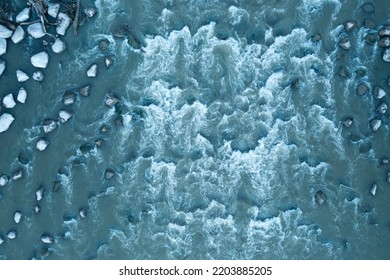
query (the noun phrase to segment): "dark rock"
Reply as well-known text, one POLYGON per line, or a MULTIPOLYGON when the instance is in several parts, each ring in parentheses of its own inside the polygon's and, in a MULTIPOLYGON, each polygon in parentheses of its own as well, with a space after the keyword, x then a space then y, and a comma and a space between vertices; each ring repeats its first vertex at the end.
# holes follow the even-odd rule
POLYGON ((105 173, 104 175, 106 179, 110 179, 115 176, 116 172, 112 169, 107 169, 106 168, 105 173))
POLYGON ((378 42, 378 45, 383 48, 390 47, 390 36, 386 36, 382 37, 378 42))
POLYGON ((61 186, 61 182, 60 180, 56 180, 53 184, 52 189, 53 192, 58 192, 60 190, 61 186))
POLYGON ((372 144, 369 142, 363 142, 362 144, 361 142, 359 149, 359 153, 364 154, 369 153, 369 152, 372 148, 372 144))
POLYGON ((390 182, 390 172, 387 173, 387 178, 386 179, 389 184, 390 182))
POLYGON ((390 86, 390 75, 387 79, 387 85, 390 86))
POLYGON ((124 38, 130 34, 130 30, 127 24, 123 24, 125 25, 122 25, 115 27, 112 31, 113 36, 117 38, 124 38))
POLYGON ((371 13, 375 11, 374 5, 370 2, 367 2, 362 5, 363 10, 367 13, 371 13))
POLYGON ((376 26, 376 22, 374 20, 370 19, 365 19, 363 24, 364 24, 365 27, 369 29, 374 29, 376 26))
POLYGON ((105 104, 110 107, 112 107, 116 105, 120 100, 118 96, 115 93, 111 92, 106 95, 105 104))
POLYGON ((123 117, 122 116, 119 116, 114 120, 114 124, 117 126, 123 126, 123 117))
POLYGON ((369 89, 367 85, 363 84, 359 84, 357 87, 357 94, 361 96, 366 94, 367 93, 369 89))
POLYGON ((343 23, 344 28, 346 32, 350 32, 354 29, 355 29, 357 25, 355 21, 347 21, 343 23))
POLYGON ((338 75, 344 78, 348 78, 350 75, 349 70, 344 66, 342 66, 339 68, 338 75))
POLYGON ((366 69, 364 68, 357 68, 355 71, 357 77, 361 77, 359 78, 366 76, 367 72, 366 74, 366 69))
POLYGON ((326 202, 327 198, 323 191, 322 190, 318 190, 315 194, 315 200, 317 204, 318 205, 322 205, 326 202))
POLYGON ((85 143, 80 146, 80 151, 84 154, 85 154, 92 150, 95 147, 90 143, 85 143))
POLYGON ((351 126, 353 123, 353 119, 351 118, 347 118, 343 121, 343 125, 347 128, 351 127, 351 126))
POLYGON ((18 158, 18 160, 21 164, 26 165, 30 162, 30 157, 31 157, 30 153, 25 150, 23 150, 19 153, 18 158))
POLYGON ((316 34, 314 34, 311 38, 312 41, 315 42, 319 42, 322 38, 320 34, 318 33, 316 34))
POLYGON ((99 42, 99 48, 100 50, 104 50, 108 49, 108 48, 110 44, 109 40, 105 39, 104 39, 100 41, 99 42))

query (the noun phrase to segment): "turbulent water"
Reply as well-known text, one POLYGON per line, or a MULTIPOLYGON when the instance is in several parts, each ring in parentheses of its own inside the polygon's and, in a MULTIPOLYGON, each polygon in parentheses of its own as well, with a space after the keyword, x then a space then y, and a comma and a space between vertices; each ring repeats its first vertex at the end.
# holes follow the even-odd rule
MULTIPOLYGON (((390 5, 382 0, 372 1, 376 11, 367 13, 363 8, 364 1, 312 0, 208 1, 204 0, 118 1, 81 1, 83 6, 95 6, 98 14, 84 22, 75 38, 71 27, 63 38, 68 49, 57 56, 49 50, 50 60, 42 83, 30 80, 22 84, 28 93, 26 103, 0 111, 11 113, 16 119, 8 130, 0 134, 0 173, 9 176, 21 167, 24 176, 0 188, 0 234, 5 241, 0 246, 0 259, 370 259, 390 259, 390 183, 386 180, 390 167, 380 162, 389 156, 389 115, 376 112, 379 101, 388 102, 388 94, 380 101, 371 95, 376 84, 390 94, 387 78, 390 74, 390 64, 382 60, 383 49, 365 39, 368 33, 378 34, 378 28, 390 21, 390 5), (61 108, 74 113, 72 118, 46 135, 40 123, 47 118, 57 119, 61 108), (76 104, 63 105, 65 91, 77 92, 76 104), (45 151, 38 152, 35 145, 41 136, 51 142, 45 151), (113 36, 117 29, 127 24, 132 31, 123 38, 113 36), (97 78, 88 78, 86 72, 91 63, 98 63, 97 78), (328 199, 322 206, 315 202, 315 193, 321 189, 328 199), (106 105, 107 93, 116 95, 120 101, 112 108, 106 105), (371 91, 361 96, 355 92, 359 83, 366 83, 371 91), (341 38, 349 38, 352 46, 349 51, 338 47, 341 38), (382 120, 382 126, 374 133, 369 124, 374 118, 382 120), (358 26, 348 33, 342 24, 350 19, 358 26), (80 87, 90 84, 91 88, 88 98, 79 94, 80 87), (42 234, 52 235, 54 242, 48 245, 41 241, 42 234), (113 63, 107 70, 104 64, 105 57, 113 58, 113 63), (15 210, 23 213, 19 224, 14 221, 15 210), (349 128, 342 124, 347 117, 354 120, 349 128), (346 67, 347 77, 339 76, 340 67, 346 67), (36 192, 43 189, 43 199, 37 202, 36 192), (378 185, 375 196, 369 191, 374 182, 378 185), (17 238, 10 240, 6 235, 13 229, 17 238), (365 19, 375 20, 376 26, 366 26, 365 19), (109 180, 105 170, 111 170, 116 174, 109 180), (315 34, 321 34, 321 40, 312 39, 315 34), (102 40, 109 43, 107 48, 102 48, 102 40), (36 205, 40 207, 40 213, 33 212, 36 205)), ((43 50, 42 39, 25 38, 19 45, 9 42, 7 53, 0 58, 7 62, 7 67, 0 79, 0 97, 17 92, 21 85, 16 81, 15 70, 20 69, 31 75, 34 70, 29 60, 31 55, 43 50)), ((54 39, 45 36, 50 45, 54 39)), ((20 10, 24 1, 17 1, 20 10)))

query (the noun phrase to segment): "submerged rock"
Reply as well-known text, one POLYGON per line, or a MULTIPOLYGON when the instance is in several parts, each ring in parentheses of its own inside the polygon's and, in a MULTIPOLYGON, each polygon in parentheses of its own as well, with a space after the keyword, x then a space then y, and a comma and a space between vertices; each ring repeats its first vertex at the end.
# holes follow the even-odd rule
POLYGON ((54 238, 51 235, 47 234, 42 234, 41 237, 41 241, 46 244, 51 244, 54 242, 54 238))
POLYGON ((377 36, 376 33, 367 33, 365 37, 365 41, 369 44, 373 45, 377 40, 377 36))
POLYGON ((0 245, 4 243, 5 241, 4 242, 4 238, 1 234, 0 237, 0 245))
POLYGON ((317 33, 318 34, 314 34, 311 38, 312 42, 319 42, 322 38, 321 34, 317 33))
POLYGON ((370 13, 375 11, 374 5, 370 2, 365 2, 367 3, 364 3, 362 7, 363 9, 366 13, 370 13))
POLYGON ((44 52, 41 52, 32 56, 31 58, 31 62, 34 67, 41 68, 46 68, 49 60, 49 57, 47 53, 43 51, 44 52))
POLYGON ((21 179, 23 176, 23 171, 20 167, 19 169, 14 172, 13 171, 12 177, 11 175, 13 181, 15 181, 21 179))
POLYGON ((4 71, 6 66, 5 61, 1 60, 0 61, 0 78, 1 76, 2 75, 4 71))
POLYGON ((28 152, 24 150, 23 150, 19 153, 18 158, 18 160, 21 164, 26 165, 30 162, 30 156, 28 152))
POLYGON ((57 38, 52 46, 52 49, 54 53, 58 54, 62 53, 65 49, 66 47, 64 42, 59 38, 57 38))
POLYGON ((50 119, 46 119, 42 122, 42 126, 45 133, 48 133, 54 130, 57 126, 57 122, 54 120, 50 119))
POLYGON ((34 72, 32 77, 33 77, 34 80, 38 82, 42 82, 44 78, 44 75, 42 71, 39 70, 34 72))
POLYGON ((14 219, 15 223, 18 223, 16 224, 20 223, 22 217, 22 213, 20 211, 16 211, 14 214, 14 219))
POLYGON ((66 110, 60 110, 59 113, 60 122, 63 123, 64 123, 70 119, 73 115, 72 113, 66 110))
POLYGON ((51 3, 49 3, 48 6, 48 13, 51 17, 56 18, 59 12, 60 8, 60 4, 56 3, 57 4, 51 3))
POLYGON ((97 139, 96 141, 95 139, 95 144, 97 147, 101 147, 103 145, 104 141, 103 139, 97 139))
POLYGON ((364 21, 364 25, 366 28, 373 29, 376 27, 376 22, 374 20, 370 19, 365 19, 364 21))
POLYGON ((375 132, 380 128, 381 124, 381 120, 377 119, 374 119, 370 121, 370 126, 372 131, 375 132))
POLYGON ((339 69, 338 73, 339 75, 340 76, 344 78, 348 78, 350 75, 349 71, 348 70, 345 66, 341 66, 339 69))
POLYGON ((36 39, 38 39, 44 37, 46 34, 41 23, 39 22, 31 24, 27 27, 27 31, 29 34, 31 36, 36 39))
POLYGON ((0 38, 0 56, 6 53, 7 49, 7 43, 6 39, 0 38))
POLYGON ((113 169, 106 169, 105 172, 104 177, 105 175, 105 179, 110 179, 115 176, 116 173, 115 172, 113 169))
POLYGON ((378 186, 375 182, 371 187, 370 189, 370 193, 374 196, 375 196, 377 191, 378 186))
POLYGON ((89 96, 90 92, 90 85, 87 85, 79 89, 80 95, 81 95, 85 97, 89 96))
POLYGON ((6 108, 14 108, 16 105, 16 103, 12 94, 11 93, 7 95, 3 98, 3 106, 6 108))
POLYGON ((343 25, 346 32, 350 32, 354 29, 355 29, 357 25, 355 21, 346 21, 348 22, 344 22, 343 25))
POLYGON ((19 13, 16 17, 16 22, 22 22, 27 21, 30 17, 30 8, 27 7, 25 8, 20 12, 19 13))
POLYGON ((375 86, 373 92, 374 97, 377 99, 382 99, 386 94, 385 90, 378 86, 375 86))
POLYGON ((36 145, 36 149, 39 151, 44 151, 46 149, 50 142, 46 139, 44 138, 40 138, 37 143, 36 145))
POLYGON ((12 115, 8 113, 5 113, 0 116, 0 133, 8 130, 10 126, 15 119, 12 115))
POLYGON ((104 39, 100 40, 98 45, 100 50, 104 50, 108 49, 109 45, 110 45, 110 41, 107 39, 104 39))
POLYGON ((0 186, 3 187, 8 183, 9 179, 7 175, 4 174, 0 176, 0 186))
POLYGON ((52 189, 53 192, 58 192, 60 190, 61 186, 61 182, 60 180, 56 180, 53 184, 52 189))
POLYGON ((351 43, 349 39, 345 38, 344 38, 340 40, 339 45, 339 46, 345 50, 350 50, 351 48, 351 43))
POLYGON ((25 35, 25 33, 22 27, 20 26, 18 26, 15 30, 13 36, 12 34, 11 40, 16 44, 20 42, 24 39, 25 35))
POLYGON ((87 72, 87 76, 90 77, 96 77, 97 73, 97 64, 93 64, 88 68, 87 72))
POLYGON ((322 205, 326 202, 327 198, 323 191, 322 190, 318 190, 315 194, 315 200, 318 205, 322 205))
POLYGON ((57 34, 61 35, 65 35, 67 29, 71 23, 72 20, 71 19, 67 14, 63 13, 59 13, 58 16, 58 24, 56 30, 57 34))
POLYGON ((13 33, 13 31, 4 26, 0 24, 0 38, 2 38, 6 39, 11 37, 13 33))
POLYGON ((63 104, 66 105, 71 105, 75 103, 76 99, 76 94, 73 92, 68 91, 66 92, 65 93, 63 97, 63 104))
POLYGON ((387 104, 383 102, 379 104, 376 110, 377 112, 381 114, 385 114, 388 108, 387 104))
POLYGON ((381 27, 378 31, 379 36, 390 36, 390 25, 385 25, 381 27))
POLYGON ((29 78, 29 76, 24 72, 20 70, 17 70, 16 73, 17 78, 18 82, 24 82, 28 80, 29 78))
POLYGON ((383 54, 383 60, 386 62, 390 62, 390 48, 387 49, 386 48, 383 54))

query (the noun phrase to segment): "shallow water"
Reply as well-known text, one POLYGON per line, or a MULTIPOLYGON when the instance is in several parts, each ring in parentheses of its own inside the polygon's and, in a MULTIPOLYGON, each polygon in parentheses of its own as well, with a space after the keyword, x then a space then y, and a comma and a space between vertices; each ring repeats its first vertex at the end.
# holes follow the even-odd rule
MULTIPOLYGON (((371 95, 375 84, 390 92, 386 81, 390 73, 390 65, 382 60, 382 50, 377 44, 369 45, 364 38, 369 31, 377 34, 378 27, 389 22, 390 6, 383 1, 372 1, 376 11, 368 14, 362 10, 363 1, 315 0, 275 1, 106 1, 81 1, 84 6, 95 5, 99 12, 80 27, 76 38, 70 28, 63 39, 68 49, 57 56, 49 50, 50 60, 42 83, 29 80, 22 85, 28 92, 26 104, 19 104, 13 109, 0 109, 16 117, 9 130, 0 134, 0 174, 10 175, 21 166, 24 177, 0 188, 0 234, 6 241, 0 245, 0 258, 5 259, 382 259, 389 259, 390 233, 388 166, 380 162, 388 156, 389 114, 379 115, 374 110, 380 102, 371 95), (45 118, 58 118, 58 111, 65 108, 75 115, 46 136, 40 125, 45 118), (127 23, 142 46, 141 51, 130 46, 127 39, 113 37, 113 30, 127 23), (76 91, 77 99, 74 105, 63 105, 62 100, 65 91, 76 91), (114 92, 121 101, 112 108, 105 105, 107 92, 114 92), (356 87, 361 81, 370 85, 371 91, 363 96, 356 95, 356 87), (45 152, 36 151, 35 146, 41 136, 51 141, 45 152), (317 205, 313 195, 320 189, 328 196, 325 204, 317 205), (369 120, 380 117, 383 125, 375 133, 370 130, 369 120), (97 78, 87 78, 86 71, 93 62, 98 64, 97 78), (356 20, 357 28, 347 34, 342 25, 347 20, 356 20), (350 38, 352 50, 343 50, 337 46, 341 38, 350 38), (54 244, 43 244, 39 238, 45 233, 54 237, 54 244), (81 96, 78 90, 87 84, 91 85, 90 97, 81 96), (370 29, 362 26, 366 18, 375 20, 377 27, 370 29), (18 225, 12 218, 16 209, 24 213, 18 225), (349 78, 337 75, 341 66, 348 67, 349 78), (5 237, 9 230, 17 230, 17 238, 11 241, 5 237), (99 42, 105 38, 111 43, 106 50, 99 49, 99 42), (347 129, 341 122, 347 117, 353 118, 353 125, 347 129), (114 169, 116 175, 110 179, 105 179, 106 168, 114 169), (114 57, 111 68, 104 67, 104 57, 114 57), (37 203, 35 193, 42 186, 44 198, 37 203), (23 165, 17 158, 21 152, 28 157, 28 163, 23 165), (379 185, 375 197, 369 191, 374 181, 379 185), (311 37, 319 32, 323 38, 318 42, 312 42, 311 37), (86 209, 87 217, 79 217, 79 209, 86 209), (38 203, 42 211, 36 215, 33 209, 38 203), (58 191, 52 190, 55 181, 61 183, 58 191), (104 139, 101 148, 94 143, 97 139, 104 139), (103 125, 109 126, 107 132, 100 132, 103 125), (88 142, 91 149, 79 149, 88 142)), ((1 97, 18 91, 21 85, 16 82, 15 70, 21 69, 31 76, 34 70, 29 61, 30 56, 44 49, 42 41, 26 38, 19 45, 8 42, 8 52, 0 58, 7 62, 7 67, 0 79, 1 97)), ((45 36, 50 45, 54 40, 45 36)), ((389 102, 387 94, 382 101, 389 102)))

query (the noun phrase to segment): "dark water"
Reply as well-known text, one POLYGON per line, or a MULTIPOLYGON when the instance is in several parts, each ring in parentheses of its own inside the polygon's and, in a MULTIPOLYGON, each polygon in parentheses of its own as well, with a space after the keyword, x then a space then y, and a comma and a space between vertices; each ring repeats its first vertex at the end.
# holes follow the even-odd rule
MULTIPOLYGON (((365 39, 368 33, 378 34, 378 27, 389 22, 390 6, 386 1, 372 1, 376 11, 368 13, 362 8, 364 1, 311 0, 279 1, 81 1, 83 6, 96 6, 99 13, 79 27, 79 34, 75 38, 71 27, 62 39, 68 48, 58 56, 48 49, 50 60, 42 83, 29 80, 22 85, 28 92, 26 104, 17 104, 14 109, 0 109, 16 117, 9 130, 0 134, 0 174, 9 175, 22 167, 23 178, 0 188, 0 235, 6 240, 0 247, 0 259, 50 259, 390 259, 390 183, 386 182, 390 166, 381 164, 383 158, 389 157, 389 114, 380 115, 374 110, 380 102, 388 102, 388 94, 380 101, 371 95, 375 84, 390 92, 387 79, 390 74, 390 66, 382 58, 383 49, 376 42, 369 44, 365 39), (68 109, 74 116, 47 135, 40 125, 45 118, 57 119, 60 109, 68 109), (63 105, 63 96, 66 91, 73 91, 78 95, 74 105, 63 105), (39 152, 34 147, 41 136, 51 142, 45 151, 39 152), (112 108, 105 104, 107 93, 114 93, 121 100, 112 108), (328 198, 324 205, 317 205, 313 195, 321 189, 328 198), (121 39, 112 35, 126 24, 133 30, 121 39), (86 71, 93 62, 98 64, 97 78, 87 78, 86 71), (371 89, 366 95, 358 96, 356 86, 365 82, 371 89), (368 122, 375 118, 381 119, 383 125, 373 133, 368 122), (352 48, 344 51, 338 45, 341 38, 349 38, 352 48), (343 22, 354 20, 358 26, 350 32, 344 31, 343 22), (79 95, 80 86, 91 85, 90 97, 79 95), (41 240, 42 233, 54 237, 54 244, 44 244, 41 240), (338 74, 340 67, 346 67, 349 76, 345 79, 338 74), (22 211, 20 224, 14 223, 14 211, 22 211), (366 19, 374 20, 377 26, 369 28, 363 25, 366 19), (113 58, 113 63, 107 70, 103 64, 106 57, 113 58), (42 187, 44 198, 37 202, 35 192, 42 187), (114 170, 115 176, 107 180, 105 176, 106 169, 114 170), (16 230, 16 239, 10 240, 6 236, 10 230, 16 230), (375 197, 369 192, 374 181, 378 186, 375 197), (101 40, 109 40, 107 49, 98 48, 101 40), (354 120, 348 129, 341 122, 347 118, 354 120), (311 37, 321 33, 321 40, 315 43, 311 37), (85 219, 79 215, 80 208, 86 211, 85 219), (41 210, 37 215, 33 209, 38 204, 41 210), (103 140, 101 147, 96 144, 96 140, 103 140)), ((9 39, 7 53, 0 58, 7 62, 7 67, 0 79, 1 98, 11 92, 15 96, 21 85, 16 80, 15 71, 20 68, 31 76, 34 70, 29 60, 31 55, 44 50, 43 39, 52 44, 54 40, 48 36, 37 40, 26 38, 16 46, 9 39)), ((22 9, 22 0, 15 4, 22 9)))

